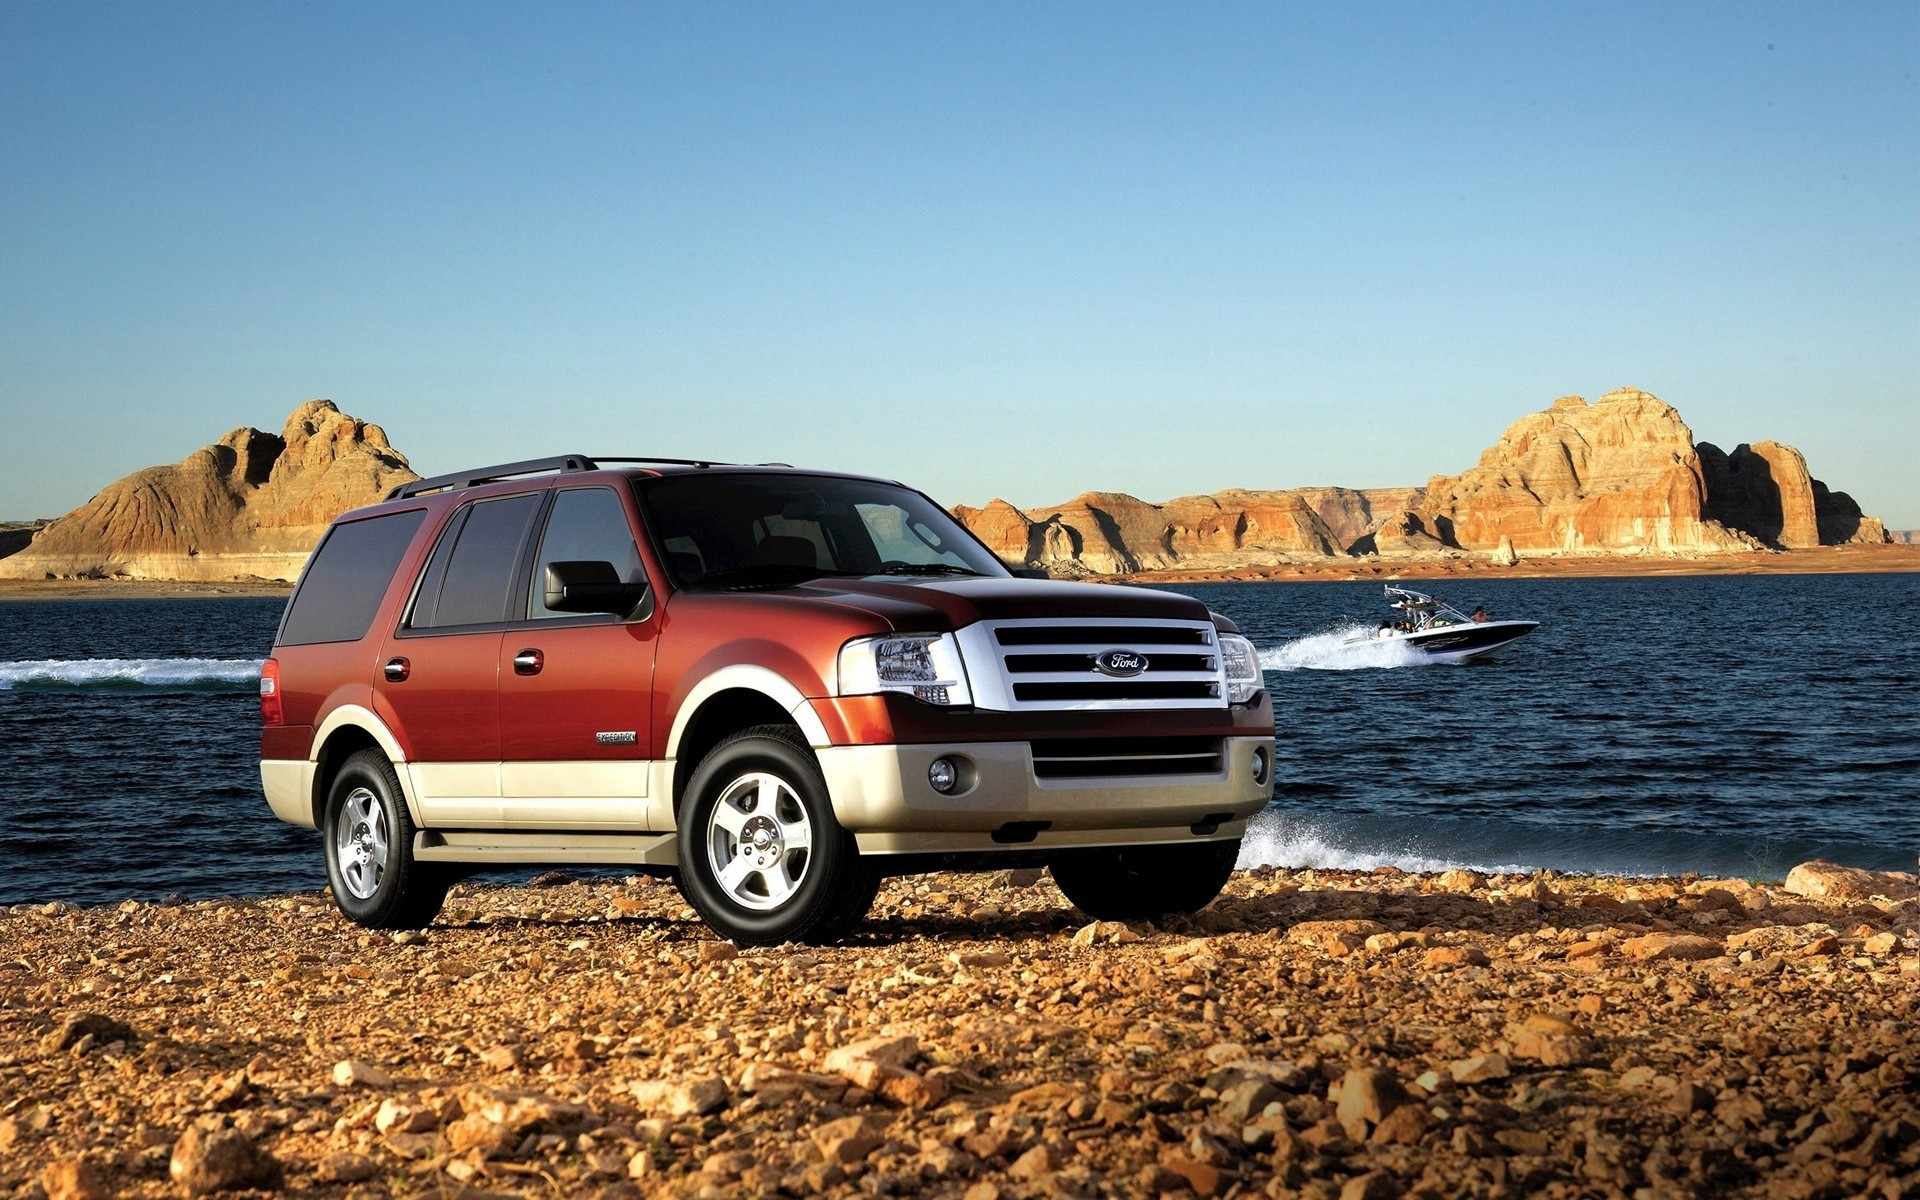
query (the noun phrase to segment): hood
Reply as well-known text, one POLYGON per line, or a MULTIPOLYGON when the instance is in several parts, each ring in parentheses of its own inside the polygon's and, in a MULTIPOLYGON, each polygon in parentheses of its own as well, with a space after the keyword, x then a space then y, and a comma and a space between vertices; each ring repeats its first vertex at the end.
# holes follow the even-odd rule
POLYGON ((1205 604, 1186 596, 1139 587, 1011 578, 900 579, 883 577, 817 579, 775 592, 755 592, 756 597, 772 595, 830 603, 872 613, 900 632, 954 630, 981 620, 1055 617, 1149 618, 1206 621, 1211 617, 1205 604))

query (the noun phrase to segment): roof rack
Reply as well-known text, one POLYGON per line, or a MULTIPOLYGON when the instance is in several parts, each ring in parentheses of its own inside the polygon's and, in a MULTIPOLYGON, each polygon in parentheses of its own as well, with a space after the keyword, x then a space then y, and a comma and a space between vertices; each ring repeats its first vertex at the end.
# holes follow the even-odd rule
POLYGON ((456 490, 525 475, 552 472, 568 473, 599 470, 602 464, 647 464, 682 465, 703 469, 716 465, 713 461, 655 457, 618 457, 592 458, 584 455, 572 454, 483 467, 413 481, 395 486, 385 495, 387 500, 406 498, 433 491, 456 490))
POLYGON ((681 465, 703 469, 718 465, 733 465, 731 464, 717 464, 712 460, 698 460, 675 458, 649 457, 609 457, 598 459, 602 463, 619 463, 681 465))
POLYGON ((432 491, 461 489, 518 476, 547 472, 575 472, 597 470, 599 465, 594 460, 583 455, 564 455, 477 468, 466 471, 416 480, 395 486, 387 493, 386 500, 406 498, 432 491))

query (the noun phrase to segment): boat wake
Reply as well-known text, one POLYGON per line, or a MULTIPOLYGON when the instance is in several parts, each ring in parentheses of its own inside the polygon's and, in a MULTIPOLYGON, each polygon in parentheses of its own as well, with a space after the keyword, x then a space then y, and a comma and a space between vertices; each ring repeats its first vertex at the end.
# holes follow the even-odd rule
POLYGON ((1260 660, 1263 671, 1324 670, 1347 670, 1427 665, 1431 660, 1421 650, 1405 641, 1396 639, 1372 640, 1375 627, 1356 623, 1306 636, 1260 652, 1260 660), (1357 637, 1362 640, 1354 644, 1348 640, 1357 637))
POLYGON ((257 687, 261 666, 260 659, 146 658, 130 659, 36 660, 0 662, 0 690, 29 689, 249 691, 257 687))
POLYGON ((1267 809, 1249 821, 1238 862, 1239 869, 1268 866, 1290 869, 1313 869, 1366 871, 1385 866, 1416 873, 1437 873, 1458 867, 1487 874, 1524 873, 1533 868, 1526 864, 1486 862, 1434 855, 1430 849, 1411 845, 1393 846, 1338 830, 1332 825, 1267 809))

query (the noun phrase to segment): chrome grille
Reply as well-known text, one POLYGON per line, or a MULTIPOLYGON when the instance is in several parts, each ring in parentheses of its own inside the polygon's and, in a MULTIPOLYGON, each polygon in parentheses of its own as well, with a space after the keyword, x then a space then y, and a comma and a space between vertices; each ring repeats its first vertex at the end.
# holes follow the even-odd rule
POLYGON ((1225 707, 1224 670, 1210 622, 1097 618, 1065 620, 1043 618, 978 623, 958 633, 977 707, 1007 711, 1199 708, 1225 707))

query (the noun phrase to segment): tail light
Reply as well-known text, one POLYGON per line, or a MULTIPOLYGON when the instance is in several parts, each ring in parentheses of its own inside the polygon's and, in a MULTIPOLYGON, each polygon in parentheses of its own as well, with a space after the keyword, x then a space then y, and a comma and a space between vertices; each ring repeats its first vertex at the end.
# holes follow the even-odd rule
POLYGON ((260 704, 263 723, 267 726, 279 726, 284 724, 284 713, 280 688, 279 666, 276 659, 267 658, 262 666, 260 685, 260 704))

